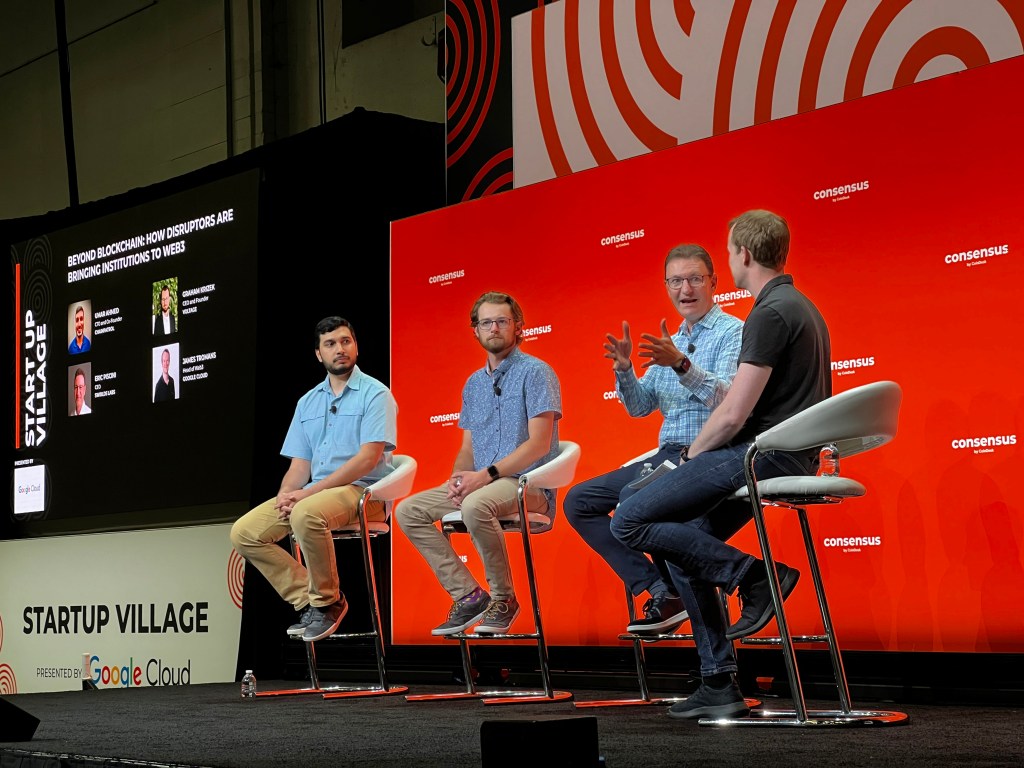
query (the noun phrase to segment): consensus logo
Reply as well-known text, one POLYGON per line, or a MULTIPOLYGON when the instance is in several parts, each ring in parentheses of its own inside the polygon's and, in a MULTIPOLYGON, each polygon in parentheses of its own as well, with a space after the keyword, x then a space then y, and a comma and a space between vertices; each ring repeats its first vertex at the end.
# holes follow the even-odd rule
POLYGON ((459 411, 454 413, 440 414, 429 417, 429 422, 432 424, 440 424, 447 426, 453 422, 457 422, 460 417, 459 411))
POLYGON ((847 199, 853 194, 859 192, 868 190, 869 186, 869 180, 846 184, 835 187, 815 191, 813 194, 813 200, 829 200, 836 202, 847 199))
POLYGON ((713 295, 713 301, 717 304, 722 304, 727 306, 739 299, 743 299, 752 297, 752 293, 745 289, 739 289, 737 290, 720 293, 713 295))
POLYGON ((524 328, 522 331, 522 337, 525 339, 531 339, 531 338, 539 335, 551 333, 552 327, 549 323, 548 325, 539 326, 528 328, 524 328))
POLYGON ((864 537, 858 536, 853 537, 828 537, 823 540, 823 545, 827 548, 853 548, 881 546, 881 536, 868 536, 864 537))
POLYGON ((831 361, 831 371, 836 373, 840 376, 850 375, 856 372, 856 369, 864 367, 870 367, 875 364, 875 360, 874 356, 831 361))
POLYGON ((460 269, 454 271, 433 275, 428 278, 428 283, 432 285, 439 284, 443 285, 450 284, 457 279, 463 278, 465 274, 465 269, 460 269))
POLYGON ((620 247, 627 246, 631 240, 643 238, 645 234, 644 229, 638 229, 601 238, 600 242, 601 246, 609 246, 620 247))
POLYGON ((993 453, 995 447, 1008 446, 1016 445, 1017 439, 1015 434, 1003 435, 981 436, 976 437, 956 438, 951 441, 951 446, 954 450, 969 449, 973 449, 975 453, 993 453))
MULTIPOLYGON (((975 262, 978 264, 986 263, 981 260, 998 255, 1005 255, 1009 253, 1008 243, 996 246, 992 246, 957 252, 945 255, 944 260, 945 264, 955 264, 965 262, 975 262)), ((971 263, 968 263, 968 266, 975 266, 971 263)))
POLYGON ((616 390, 612 390, 610 391, 605 391, 602 396, 604 401, 619 401, 619 396, 616 390))

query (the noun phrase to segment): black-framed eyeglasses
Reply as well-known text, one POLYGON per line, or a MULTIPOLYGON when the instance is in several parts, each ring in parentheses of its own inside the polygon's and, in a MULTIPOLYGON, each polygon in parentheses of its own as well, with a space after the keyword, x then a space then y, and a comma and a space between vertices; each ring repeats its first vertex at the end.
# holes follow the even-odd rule
POLYGON ((672 289, 676 290, 682 287, 684 283, 688 283, 693 288, 698 288, 702 287, 710 276, 701 274, 684 277, 679 276, 675 276, 665 279, 665 283, 672 289))
POLYGON ((475 326, 485 331, 489 331, 496 325, 498 329, 503 330, 509 327, 514 322, 512 318, 504 317, 499 318, 480 320, 475 323, 475 326))

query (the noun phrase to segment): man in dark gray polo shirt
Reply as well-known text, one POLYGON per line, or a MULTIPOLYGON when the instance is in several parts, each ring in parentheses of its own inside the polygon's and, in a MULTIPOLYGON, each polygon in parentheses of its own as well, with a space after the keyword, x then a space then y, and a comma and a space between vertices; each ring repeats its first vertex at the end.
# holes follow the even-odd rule
MULTIPOLYGON (((472 374, 464 385, 459 425, 464 431, 462 445, 456 457, 450 478, 440 486, 411 496, 400 503, 394 512, 399 526, 428 563, 453 602, 446 620, 432 631, 435 636, 462 632, 478 622, 477 633, 506 634, 519 612, 507 552, 499 518, 517 514, 518 476, 556 457, 559 443, 557 421, 562 417, 559 380, 550 365, 521 351, 523 311, 513 297, 501 292, 486 292, 476 300, 469 315, 475 337, 486 352, 486 365, 472 374), (463 520, 484 565, 489 591, 482 588, 436 525, 444 515, 461 508, 463 520)), ((525 498, 529 509, 553 517, 556 511, 552 492, 530 487, 525 498)))
MULTIPOLYGON (((770 211, 750 210, 730 222, 728 241, 729 263, 736 286, 750 291, 756 299, 744 325, 738 371, 725 398, 712 413, 677 467, 621 503, 610 525, 615 536, 629 547, 664 558, 689 615, 700 661, 702 682, 696 693, 669 708, 673 718, 724 717, 749 711, 734 677, 737 667, 732 641, 759 631, 774 615, 765 562, 724 543, 752 517, 749 501, 728 498, 744 483, 744 455, 758 434, 831 395, 830 338, 824 319, 813 303, 795 288, 792 276, 785 273, 791 233, 785 220, 770 211), (737 589, 743 603, 741 617, 729 628, 716 588, 729 593, 737 589)), ((817 451, 790 453, 774 451, 757 458, 754 469, 758 480, 785 475, 813 474, 817 464, 817 451)), ((776 562, 783 598, 791 594, 800 573, 794 568, 776 562)))

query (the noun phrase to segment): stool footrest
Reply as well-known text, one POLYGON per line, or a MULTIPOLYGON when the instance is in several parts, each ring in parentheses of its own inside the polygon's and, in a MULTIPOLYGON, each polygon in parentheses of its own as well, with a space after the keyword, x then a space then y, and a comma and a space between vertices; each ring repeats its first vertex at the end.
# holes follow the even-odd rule
MULTIPOLYGON (((772 637, 747 637, 740 640, 741 644, 748 645, 782 645, 782 638, 777 636, 772 637)), ((829 638, 825 635, 793 635, 792 640, 793 644, 827 643, 829 638)))
POLYGON ((853 727, 889 725, 902 725, 909 723, 909 716, 903 712, 867 710, 853 710, 846 712, 839 710, 807 710, 805 719, 799 719, 795 710, 778 710, 752 709, 747 717, 708 719, 698 719, 698 725, 763 726, 816 727, 853 727))
POLYGON ((535 641, 539 639, 539 633, 513 633, 495 634, 487 633, 483 634, 460 632, 443 636, 452 639, 464 639, 485 640, 494 639, 515 640, 526 639, 535 641))
POLYGON ((674 633, 652 634, 654 633, 632 633, 626 632, 618 635, 618 639, 623 640, 639 640, 643 642, 651 643, 668 640, 669 641, 694 641, 694 636, 689 633, 684 634, 674 633))

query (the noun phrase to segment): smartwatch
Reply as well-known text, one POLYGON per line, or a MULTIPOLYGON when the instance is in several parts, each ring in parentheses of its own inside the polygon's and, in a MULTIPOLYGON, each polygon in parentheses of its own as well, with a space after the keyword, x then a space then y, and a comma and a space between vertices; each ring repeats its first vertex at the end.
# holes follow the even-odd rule
POLYGON ((497 480, 500 476, 499 472, 493 464, 487 467, 488 476, 489 474, 491 481, 497 480))
POLYGON ((689 445, 684 445, 681 449, 679 456, 679 464, 683 463, 689 460, 688 452, 690 447, 689 445))
POLYGON ((684 355, 681 360, 678 364, 672 366, 672 368, 677 374, 682 375, 688 372, 691 365, 691 361, 684 355))

